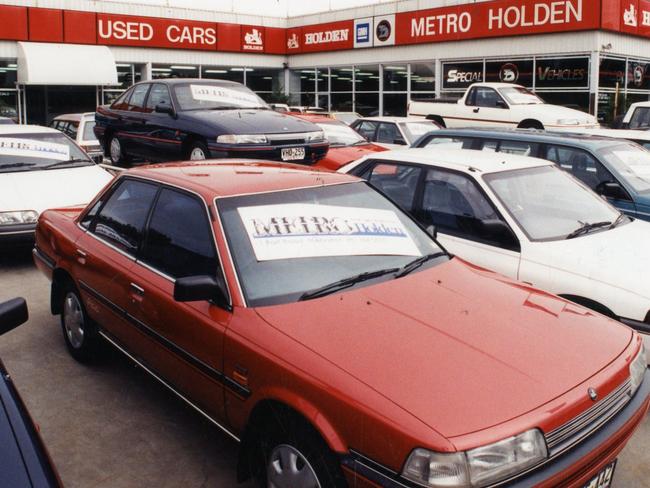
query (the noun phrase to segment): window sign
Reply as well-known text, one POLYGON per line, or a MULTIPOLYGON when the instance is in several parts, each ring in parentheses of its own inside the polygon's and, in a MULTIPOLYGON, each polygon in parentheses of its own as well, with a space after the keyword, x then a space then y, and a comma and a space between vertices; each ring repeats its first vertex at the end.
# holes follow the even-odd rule
POLYGON ((215 85, 199 85, 191 84, 190 87, 193 99, 199 101, 205 101, 229 104, 232 104, 234 100, 242 105, 240 106, 246 106, 255 107, 259 106, 260 102, 256 95, 215 85))
POLYGON ((330 256, 373 255, 392 255, 421 256, 418 248, 399 218, 393 211, 387 210, 306 204, 284 204, 264 206, 244 207, 237 209, 241 218, 258 261, 330 256))
POLYGON ((628 69, 627 88, 633 90, 645 90, 650 89, 650 64, 642 61, 637 61, 629 60, 628 65, 628 69))
POLYGON ((517 60, 515 61, 490 61, 486 63, 486 72, 485 77, 487 82, 498 82, 518 84, 527 87, 533 87, 533 60, 517 60))
POLYGON ((60 160, 64 161, 70 159, 70 149, 68 145, 22 138, 10 138, 4 137, 0 139, 0 154, 4 155, 20 157, 42 158, 49 159, 60 160))
POLYGON ((483 61, 477 62, 455 63, 443 63, 443 89, 464 89, 470 86, 471 84, 484 81, 483 76, 483 61))
POLYGON ((536 59, 536 89, 545 88, 589 88, 589 57, 579 57, 577 58, 568 58, 536 59))

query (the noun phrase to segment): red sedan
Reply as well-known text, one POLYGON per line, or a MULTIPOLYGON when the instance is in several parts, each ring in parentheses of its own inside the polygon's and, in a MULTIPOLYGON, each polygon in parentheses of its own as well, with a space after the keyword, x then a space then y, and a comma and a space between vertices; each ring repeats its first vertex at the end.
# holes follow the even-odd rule
POLYGON ((52 312, 60 315, 67 350, 78 360, 91 360, 100 338, 117 347, 241 444, 239 478, 255 477, 262 486, 301 488, 359 486, 405 487, 564 486, 610 486, 617 456, 648 411, 650 387, 642 341, 636 331, 560 298, 478 268, 447 254, 434 238, 386 198, 355 177, 282 164, 206 162, 152 166, 124 172, 86 208, 51 210, 41 214, 36 233, 35 263, 52 281, 52 312))
POLYGON ((313 123, 317 125, 324 131, 325 137, 329 142, 330 146, 326 156, 317 162, 315 166, 335 171, 347 164, 357 160, 366 155, 387 150, 386 148, 370 142, 356 131, 343 122, 337 120, 323 115, 291 113, 290 115, 313 123))

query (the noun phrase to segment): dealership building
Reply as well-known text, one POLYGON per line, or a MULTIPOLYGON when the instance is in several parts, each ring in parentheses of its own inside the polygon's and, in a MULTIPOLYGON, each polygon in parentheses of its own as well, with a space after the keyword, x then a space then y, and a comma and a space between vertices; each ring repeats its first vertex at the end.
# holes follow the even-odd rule
POLYGON ((56 114, 94 110, 97 104, 109 103, 134 82, 170 77, 231 79, 243 83, 269 101, 284 101, 370 115, 405 115, 408 101, 413 98, 458 97, 474 81, 516 82, 532 89, 548 102, 586 110, 608 121, 631 103, 650 98, 650 0, 407 0, 295 17, 253 16, 233 13, 103 1, 59 0, 0 0, 0 114, 31 123, 48 123, 56 114))

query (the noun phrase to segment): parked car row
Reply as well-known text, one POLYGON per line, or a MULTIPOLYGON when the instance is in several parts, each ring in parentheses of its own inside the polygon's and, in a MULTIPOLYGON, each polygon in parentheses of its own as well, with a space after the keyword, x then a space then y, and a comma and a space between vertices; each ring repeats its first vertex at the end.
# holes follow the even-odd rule
POLYGON ((92 363, 101 342, 116 347, 241 444, 238 472, 241 481, 252 477, 260 486, 321 487, 367 486, 412 487, 570 486, 607 488, 612 481, 618 455, 649 410, 650 393, 643 333, 650 333, 649 257, 642 246, 650 237, 643 199, 650 153, 633 142, 600 136, 550 132, 442 129, 434 120, 361 119, 348 126, 322 114, 278 114, 240 84, 209 80, 159 80, 135 84, 110 106, 97 109, 95 133, 112 162, 191 160, 139 166, 112 176, 95 164, 68 136, 50 129, 14 125, 0 130, 0 170, 14 192, 34 199, 34 183, 16 179, 29 171, 35 176, 63 175, 67 199, 38 206, 29 200, 0 215, 8 229, 35 234, 34 263, 51 281, 51 311, 60 317, 65 347, 77 361, 92 363), (84 182, 71 184, 72 170, 96 172, 84 182), (390 152, 375 142, 416 147, 390 152), (71 199, 73 185, 87 192, 71 199), (203 161, 227 156, 230 161, 203 161))

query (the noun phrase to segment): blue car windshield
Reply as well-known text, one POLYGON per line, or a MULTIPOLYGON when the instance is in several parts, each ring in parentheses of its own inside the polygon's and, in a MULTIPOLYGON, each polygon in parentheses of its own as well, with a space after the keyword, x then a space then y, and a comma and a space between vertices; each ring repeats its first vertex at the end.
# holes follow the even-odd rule
POLYGON ((628 142, 605 147, 597 151, 598 155, 618 172, 623 179, 638 193, 650 194, 650 151, 634 143, 628 142))
POLYGON ((247 87, 240 85, 234 85, 211 82, 207 81, 198 81, 185 84, 178 84, 173 87, 176 100, 182 111, 195 110, 238 109, 254 108, 259 109, 270 109, 264 100, 263 100, 247 87))

